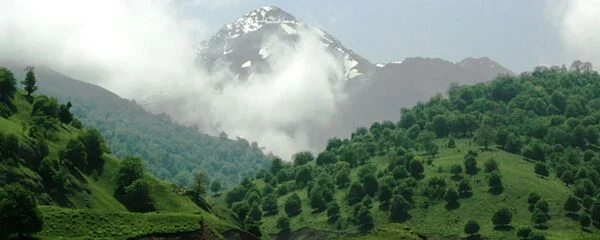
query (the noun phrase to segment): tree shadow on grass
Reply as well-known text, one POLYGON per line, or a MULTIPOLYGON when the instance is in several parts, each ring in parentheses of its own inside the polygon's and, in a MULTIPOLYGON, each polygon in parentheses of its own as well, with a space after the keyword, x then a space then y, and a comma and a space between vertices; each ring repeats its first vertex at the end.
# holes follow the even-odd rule
POLYGON ((487 191, 490 193, 494 195, 498 195, 502 193, 503 193, 504 189, 504 187, 493 187, 495 188, 491 188, 487 191))
POLYGON ((450 177, 452 179, 450 180, 456 181, 460 181, 464 179, 465 178, 461 175, 454 175, 450 177))
POLYGON ((574 221, 579 221, 579 215, 575 213, 567 213, 565 216, 574 221))
POLYGON ((544 225, 537 225, 533 227, 540 230, 547 230, 548 228, 548 226, 544 225))
POLYGON ((511 231, 515 228, 509 225, 498 225, 500 226, 495 226, 494 229, 496 231, 511 231))
POLYGON ((468 236, 467 235, 466 240, 478 240, 482 239, 482 236, 479 234, 476 234, 468 236))
POLYGON ((446 209, 449 210, 454 210, 459 208, 460 207, 460 203, 458 202, 448 202, 445 206, 446 209))

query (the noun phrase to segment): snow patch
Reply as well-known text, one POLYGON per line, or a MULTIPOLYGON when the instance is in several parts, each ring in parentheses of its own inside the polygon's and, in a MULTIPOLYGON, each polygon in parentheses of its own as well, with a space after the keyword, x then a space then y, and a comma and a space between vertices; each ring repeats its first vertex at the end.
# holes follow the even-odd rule
POLYGON ((359 70, 353 68, 353 70, 352 68, 348 74, 348 78, 351 79, 361 75, 363 74, 357 71, 359 70))
POLYGON ((285 23, 280 25, 283 29, 284 31, 290 35, 297 34, 297 31, 292 27, 287 24, 286 25, 285 23))
POLYGON ((243 68, 247 68, 251 66, 251 61, 249 60, 247 61, 240 66, 243 68))
POLYGON ((404 61, 400 60, 395 61, 391 62, 393 64, 400 64, 404 61))
POLYGON ((264 59, 270 56, 271 55, 271 51, 267 48, 263 48, 259 49, 259 52, 258 52, 260 56, 261 56, 263 60, 264 59))
POLYGON ((223 53, 223 55, 226 55, 232 52, 234 50, 232 49, 228 49, 230 50, 225 50, 223 53))
POLYGON ((384 64, 379 63, 375 65, 380 68, 381 68, 385 66, 385 64, 384 64))

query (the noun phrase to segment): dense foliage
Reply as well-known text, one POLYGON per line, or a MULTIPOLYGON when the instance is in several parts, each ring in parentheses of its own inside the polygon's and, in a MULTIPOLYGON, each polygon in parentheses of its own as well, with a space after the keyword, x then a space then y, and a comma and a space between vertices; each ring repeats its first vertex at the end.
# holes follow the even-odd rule
MULTIPOLYGON (((329 206, 342 202, 343 212, 334 206, 326 213, 338 220, 326 219, 338 229, 347 229, 350 222, 357 231, 371 231, 374 223, 373 213, 375 202, 381 211, 387 212, 389 222, 409 222, 415 209, 425 209, 445 201, 446 211, 461 211, 465 200, 474 195, 472 179, 482 175, 486 182, 477 181, 476 186, 487 185, 486 191, 475 193, 514 199, 520 197, 502 195, 511 185, 506 184, 502 159, 492 158, 481 160, 479 155, 492 151, 506 152, 521 155, 525 163, 532 166, 530 172, 520 173, 539 177, 560 179, 573 192, 573 196, 564 199, 564 209, 585 227, 600 223, 600 198, 600 158, 598 154, 600 135, 600 75, 590 70, 565 71, 558 68, 538 68, 518 76, 501 76, 492 82, 470 86, 453 85, 448 91, 448 97, 435 96, 429 101, 401 111, 402 115, 398 122, 387 121, 374 123, 368 128, 359 128, 347 139, 332 138, 315 160, 304 152, 296 154, 294 164, 273 161, 270 172, 261 172, 253 179, 247 179, 225 195, 227 203, 235 205, 248 201, 251 192, 272 202, 274 197, 280 198, 290 219, 309 209, 300 208, 305 198, 312 214, 318 214, 329 206), (457 141, 465 142, 472 148, 464 152, 463 162, 455 162, 447 169, 439 167, 437 173, 448 171, 452 174, 449 179, 431 171, 441 150, 459 152, 457 141), (256 183, 265 184, 265 189, 277 189, 276 194, 264 193, 256 187, 256 183), (298 193, 305 193, 304 197, 299 197, 298 193)), ((527 200, 514 200, 530 203, 530 227, 551 230, 546 223, 553 217, 573 221, 563 216, 551 215, 549 203, 532 193, 527 200)), ((484 220, 496 226, 495 231, 515 231, 513 218, 519 213, 513 208, 498 207, 484 220)), ((466 234, 474 235, 480 231, 480 225, 475 220, 461 223, 466 234)), ((544 234, 532 232, 530 237, 543 238, 544 234)))

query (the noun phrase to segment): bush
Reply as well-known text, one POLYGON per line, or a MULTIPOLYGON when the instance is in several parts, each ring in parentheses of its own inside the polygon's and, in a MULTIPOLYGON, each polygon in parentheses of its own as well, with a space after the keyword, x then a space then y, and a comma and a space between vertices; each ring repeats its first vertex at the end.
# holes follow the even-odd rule
POLYGON ((509 225, 512 220, 513 215, 512 214, 507 208, 502 208, 495 213, 492 218, 492 222, 495 226, 499 227, 500 226, 504 226, 509 225))
POLYGON ((277 220, 277 222, 276 227, 280 230, 280 234, 286 234, 290 232, 290 222, 288 217, 284 216, 280 216, 277 220))
POLYGON ((466 224, 464 228, 464 232, 467 234, 472 236, 473 235, 478 233, 480 229, 480 227, 478 223, 474 220, 469 220, 466 224))
POLYGON ((284 205, 285 211, 288 216, 291 217, 295 216, 301 213, 302 209, 301 208, 301 200, 299 196, 295 193, 292 194, 292 195, 288 197, 284 205))
POLYGON ((486 173, 490 173, 494 171, 498 170, 498 165, 494 158, 489 158, 484 164, 484 169, 486 173))
POLYGON ((547 177, 549 174, 548 170, 545 163, 537 162, 534 167, 534 170, 536 174, 547 177))
POLYGON ((14 235, 25 236, 41 231, 43 226, 43 220, 41 216, 34 197, 32 193, 28 191, 20 185, 16 184, 9 184, 0 189, 0 238, 8 238, 14 235))

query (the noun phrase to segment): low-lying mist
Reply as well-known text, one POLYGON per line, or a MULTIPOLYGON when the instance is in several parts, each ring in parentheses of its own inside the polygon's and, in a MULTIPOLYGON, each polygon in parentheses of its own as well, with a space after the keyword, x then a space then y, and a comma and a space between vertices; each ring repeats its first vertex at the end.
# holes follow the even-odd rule
POLYGON ((224 131, 231 137, 239 136, 258 143, 276 154, 288 159, 295 151, 312 150, 307 138, 307 129, 327 126, 336 110, 336 105, 344 99, 343 88, 343 69, 339 62, 329 54, 319 41, 317 34, 310 31, 301 32, 299 41, 294 45, 285 44, 276 37, 271 38, 270 47, 279 49, 281 54, 269 58, 273 73, 256 74, 246 82, 235 81, 227 68, 209 74, 194 65, 197 54, 193 47, 196 43, 209 38, 212 33, 207 32, 200 13, 196 18, 182 18, 179 10, 182 4, 194 4, 193 1, 86 1, 68 0, 50 1, 0 1, 0 8, 3 12, 0 16, 0 58, 36 65, 44 65, 68 76, 102 86, 126 98, 135 99, 155 111, 163 111, 172 115, 176 120, 185 124, 198 125, 202 131, 214 134, 224 131), (228 83, 217 90, 216 86, 223 82, 228 83))

